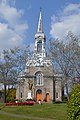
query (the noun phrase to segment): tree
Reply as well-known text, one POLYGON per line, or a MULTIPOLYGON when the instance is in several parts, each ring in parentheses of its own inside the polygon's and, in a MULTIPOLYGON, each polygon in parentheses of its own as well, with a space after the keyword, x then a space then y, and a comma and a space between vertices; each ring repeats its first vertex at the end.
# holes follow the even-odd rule
POLYGON ((70 98, 67 104, 67 108, 69 120, 80 120, 80 84, 76 84, 72 90, 70 97, 70 98))
POLYGON ((60 41, 58 39, 56 40, 51 40, 50 42, 50 46, 49 51, 51 59, 52 59, 55 71, 60 73, 60 72, 62 73, 63 83, 66 89, 67 97, 69 101, 69 90, 73 87, 76 82, 80 82, 80 77, 79 79, 80 75, 80 41, 79 41, 80 39, 80 38, 79 38, 71 33, 70 31, 68 35, 66 38, 66 42, 60 41))
POLYGON ((17 82, 18 74, 19 76, 20 72, 24 70, 26 64, 27 58, 28 60, 29 53, 28 46, 27 48, 23 50, 17 47, 13 48, 15 49, 5 50, 4 50, 2 54, 3 56, 4 57, 0 57, 0 82, 3 83, 4 87, 4 92, 5 90, 4 94, 4 98, 5 96, 4 101, 5 103, 6 101, 6 86, 10 87, 8 86, 14 86, 17 82))
POLYGON ((16 89, 14 88, 9 89, 7 90, 7 94, 6 101, 9 102, 14 102, 16 98, 16 89))

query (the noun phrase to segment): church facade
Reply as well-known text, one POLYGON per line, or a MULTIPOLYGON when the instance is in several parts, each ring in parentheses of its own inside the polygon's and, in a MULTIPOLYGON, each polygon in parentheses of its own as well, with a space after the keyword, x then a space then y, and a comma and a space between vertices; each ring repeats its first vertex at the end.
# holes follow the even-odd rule
POLYGON ((25 70, 25 74, 22 75, 18 77, 19 81, 19 82, 16 89, 16 99, 20 100, 25 101, 28 99, 32 99, 36 101, 36 102, 40 101, 45 102, 43 101, 48 102, 49 102, 49 103, 53 101, 62 101, 62 86, 60 78, 55 75, 54 72, 51 60, 47 57, 46 52, 46 38, 44 32, 43 33, 42 19, 41 10, 40 13, 38 27, 37 33, 35 35, 35 45, 34 52, 32 58, 27 61, 25 70))

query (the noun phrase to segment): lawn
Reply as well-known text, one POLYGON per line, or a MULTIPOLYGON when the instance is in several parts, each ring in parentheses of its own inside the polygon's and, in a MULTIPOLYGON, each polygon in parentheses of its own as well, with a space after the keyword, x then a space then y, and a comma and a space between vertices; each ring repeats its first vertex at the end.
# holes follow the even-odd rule
MULTIPOLYGON (((32 106, 5 106, 4 109, 3 107, 1 111, 7 112, 8 113, 15 114, 23 116, 29 116, 43 118, 43 120, 49 120, 47 119, 58 120, 67 120, 67 119, 66 104, 60 103, 62 104, 57 104, 59 103, 55 104, 41 104, 43 105, 36 104, 32 106)), ((0 120, 2 117, 2 120, 14 120, 12 119, 17 120, 32 120, 34 119, 29 119, 25 118, 21 119, 23 118, 19 118, 15 116, 15 117, 7 115, 4 115, 0 114, 0 120)))

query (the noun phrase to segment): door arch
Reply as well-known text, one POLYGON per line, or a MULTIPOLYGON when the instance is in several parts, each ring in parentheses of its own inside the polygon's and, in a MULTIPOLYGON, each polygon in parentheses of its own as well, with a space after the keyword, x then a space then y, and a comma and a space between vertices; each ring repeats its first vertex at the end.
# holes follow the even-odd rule
POLYGON ((42 90, 40 89, 39 88, 36 92, 36 99, 37 103, 38 101, 42 101, 42 90))
POLYGON ((46 93, 46 102, 50 102, 50 97, 49 93, 46 93))

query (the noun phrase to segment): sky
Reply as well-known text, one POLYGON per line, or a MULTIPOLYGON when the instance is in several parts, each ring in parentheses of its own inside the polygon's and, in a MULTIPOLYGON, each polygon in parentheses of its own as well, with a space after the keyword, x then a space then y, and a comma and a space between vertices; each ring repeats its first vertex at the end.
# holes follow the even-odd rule
POLYGON ((37 33, 38 22, 39 18, 40 8, 42 8, 42 14, 43 30, 46 36, 47 45, 50 38, 57 38, 61 39, 65 37, 69 31, 72 31, 74 34, 79 35, 80 35, 80 0, 0 0, 0 52, 1 52, 5 49, 13 48, 13 47, 17 46, 21 46, 30 45, 32 50, 35 40, 34 38, 36 31, 37 33))

